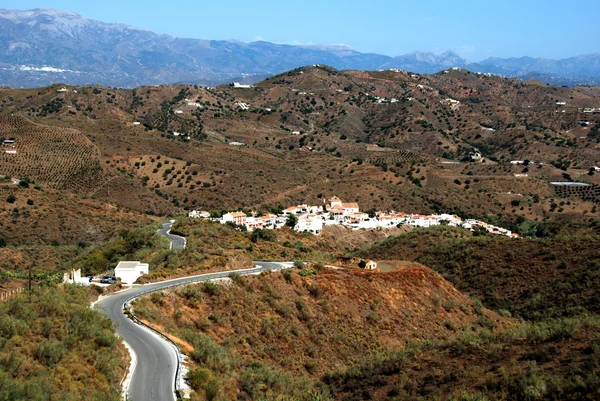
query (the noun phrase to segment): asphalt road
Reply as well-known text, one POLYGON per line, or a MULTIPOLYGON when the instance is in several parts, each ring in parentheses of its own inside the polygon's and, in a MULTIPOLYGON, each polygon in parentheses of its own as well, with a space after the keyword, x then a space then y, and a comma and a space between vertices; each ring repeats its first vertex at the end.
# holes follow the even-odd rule
MULTIPOLYGON (((133 298, 150 292, 191 283, 228 277, 232 270, 177 279, 165 282, 142 285, 107 296, 96 303, 95 307, 107 314, 113 322, 117 328, 116 332, 130 347, 135 353, 137 362, 134 368, 128 390, 128 395, 132 401, 164 401, 175 400, 174 390, 178 360, 177 353, 172 344, 166 341, 156 334, 128 319, 123 312, 123 305, 133 298)), ((288 262, 255 262, 256 268, 235 271, 243 275, 256 274, 265 270, 278 270, 293 266, 288 262)))
POLYGON ((176 235, 170 233, 174 220, 164 224, 162 229, 158 230, 159 234, 171 238, 171 246, 170 244, 171 249, 178 250, 184 249, 186 246, 186 238, 176 235))

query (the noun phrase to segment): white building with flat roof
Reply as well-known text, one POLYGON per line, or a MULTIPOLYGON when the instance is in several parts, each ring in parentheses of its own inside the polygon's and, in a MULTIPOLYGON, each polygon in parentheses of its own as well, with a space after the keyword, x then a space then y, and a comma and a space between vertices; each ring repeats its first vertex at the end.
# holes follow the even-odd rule
POLYGON ((115 277, 120 278, 122 283, 128 285, 132 285, 140 277, 145 274, 148 274, 149 270, 149 264, 138 262, 140 261, 120 261, 114 270, 115 272, 115 277))

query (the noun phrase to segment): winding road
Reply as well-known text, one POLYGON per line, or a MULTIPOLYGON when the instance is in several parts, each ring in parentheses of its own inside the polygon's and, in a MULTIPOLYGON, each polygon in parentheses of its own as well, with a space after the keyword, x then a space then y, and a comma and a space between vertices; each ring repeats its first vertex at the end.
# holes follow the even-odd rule
POLYGON ((157 231, 159 234, 171 239, 170 249, 175 250, 183 250, 186 246, 186 238, 181 236, 175 235, 170 233, 173 224, 174 224, 175 220, 171 220, 170 222, 163 224, 163 228, 157 231))
MULTIPOLYGON (((155 333, 127 318, 124 313, 124 305, 134 298, 150 292, 187 284, 228 277, 233 271, 224 271, 177 279, 164 282, 148 284, 134 287, 108 296, 98 301, 94 306, 108 315, 117 328, 116 332, 128 345, 135 354, 136 361, 127 391, 129 398, 134 401, 164 401, 175 400, 175 383, 178 365, 178 354, 173 344, 165 340, 155 333)), ((257 274, 265 270, 277 270, 292 267, 292 263, 268 262, 255 262, 256 268, 234 271, 242 275, 257 274)), ((166 223, 162 231, 167 235, 170 228, 166 223)), ((185 237, 182 244, 185 246, 185 237)))

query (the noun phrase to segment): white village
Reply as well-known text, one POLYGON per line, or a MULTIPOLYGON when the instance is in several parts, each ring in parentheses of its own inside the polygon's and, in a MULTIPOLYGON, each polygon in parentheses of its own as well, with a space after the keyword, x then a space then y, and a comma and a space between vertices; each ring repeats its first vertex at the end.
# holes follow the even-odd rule
POLYGON ((295 221, 293 228, 296 231, 320 235, 324 226, 335 225, 345 226, 355 230, 383 229, 405 225, 417 227, 428 227, 442 225, 464 228, 471 231, 483 230, 491 234, 502 235, 517 239, 519 235, 507 229, 489 224, 480 220, 470 219, 463 219, 456 215, 444 214, 424 215, 390 211, 386 212, 380 211, 368 214, 360 211, 358 203, 345 203, 335 195, 321 206, 300 205, 288 207, 278 214, 269 213, 262 215, 256 212, 245 213, 241 211, 235 211, 224 214, 220 217, 214 217, 210 212, 194 210, 189 213, 188 217, 207 219, 225 224, 231 224, 244 227, 248 231, 253 231, 259 229, 279 229, 295 221))

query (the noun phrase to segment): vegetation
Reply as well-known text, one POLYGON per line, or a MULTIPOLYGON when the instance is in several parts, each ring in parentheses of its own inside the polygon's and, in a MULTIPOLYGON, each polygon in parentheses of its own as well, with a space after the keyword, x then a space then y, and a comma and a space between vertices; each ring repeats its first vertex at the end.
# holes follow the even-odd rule
POLYGON ((11 176, 22 177, 29 177, 34 180, 44 183, 54 188, 75 191, 83 194, 101 185, 108 175, 98 157, 98 151, 92 143, 78 131, 34 124, 22 117, 12 117, 0 116, 0 125, 10 137, 15 138, 15 146, 20 157, 12 158, 0 157, 0 167, 3 173, 11 176))
POLYGON ((353 400, 388 399, 513 400, 591 400, 599 398, 600 337, 596 334, 600 323, 597 317, 557 320, 525 326, 519 329, 497 332, 484 331, 480 333, 462 332, 450 340, 411 344, 400 351, 373 358, 363 364, 327 374, 321 379, 336 399, 353 400), (565 359, 570 360, 566 366, 556 362, 565 359))
POLYGON ((471 237, 460 230, 447 227, 439 227, 432 229, 420 230, 390 238, 370 248, 359 252, 362 256, 379 259, 405 259, 418 261, 434 269, 456 286, 459 290, 478 298, 488 307, 495 310, 508 310, 512 315, 531 320, 575 316, 584 313, 598 313, 600 309, 600 264, 600 250, 594 245, 600 241, 600 237, 589 229, 555 237, 514 240, 497 236, 471 237))
POLYGON ((120 383, 126 371, 125 351, 115 334, 110 320, 89 308, 89 291, 85 288, 74 286, 52 287, 35 287, 31 293, 24 293, 8 301, 0 303, 0 398, 7 400, 48 400, 50 395, 53 399, 103 401, 121 399, 120 383))
POLYGON ((358 364, 367 356, 398 349, 410 339, 450 338, 458 330, 469 328, 476 331, 490 325, 494 327, 505 324, 502 319, 481 309, 476 312, 471 300, 455 292, 449 285, 428 269, 415 264, 405 271, 383 274, 369 274, 359 271, 332 272, 310 268, 292 269, 237 279, 231 284, 205 283, 165 292, 138 300, 133 305, 134 314, 163 328, 181 341, 195 365, 187 380, 201 394, 206 393, 208 382, 217 378, 221 395, 233 399, 238 390, 251 399, 274 399, 279 395, 309 400, 314 380, 337 367, 358 364), (438 307, 437 303, 461 305, 458 313, 451 314, 438 307), (385 300, 391 290, 398 295, 392 303, 385 300), (443 322, 451 322, 450 328, 443 322))
MULTIPOLYGON (((251 90, 173 85, 132 90, 96 87, 56 94, 56 87, 34 89, 1 89, 0 128, 17 153, 1 153, 3 200, 0 209, 0 286, 23 285, 31 270, 36 281, 52 286, 67 268, 82 267, 85 272, 101 273, 124 258, 144 260, 152 266, 147 281, 211 270, 250 267, 253 259, 296 260, 295 268, 256 277, 231 276, 231 284, 209 283, 154 294, 136 304, 137 312, 177 336, 193 363, 188 379, 198 399, 312 400, 409 399, 487 400, 598 399, 598 371, 599 227, 597 220, 600 177, 591 166, 599 166, 597 121, 582 129, 574 108, 597 107, 599 91, 590 87, 564 88, 455 71, 418 78, 400 71, 338 71, 325 66, 299 68, 258 84, 251 90), (397 210, 412 213, 447 212, 504 226, 525 237, 517 241, 449 227, 350 232, 329 226, 319 238, 287 228, 246 232, 239 227, 181 218, 172 230, 187 237, 189 246, 182 252, 169 251, 166 239, 156 235, 155 217, 202 209, 217 215, 242 208, 274 212, 295 204, 319 204, 333 194, 374 214, 376 210, 397 210), (338 259, 356 266, 358 260, 390 261, 399 271, 388 273, 323 269, 338 259), (583 180, 587 187, 552 187, 548 181, 583 180), (568 99, 573 112, 556 113, 556 102, 568 99), (253 104, 250 111, 239 111, 239 101, 253 104), (448 98, 461 101, 450 106, 448 98)), ((114 399, 122 371, 119 348, 108 326, 84 306, 81 290, 57 286, 22 295, 0 306, 0 399, 114 399)))

